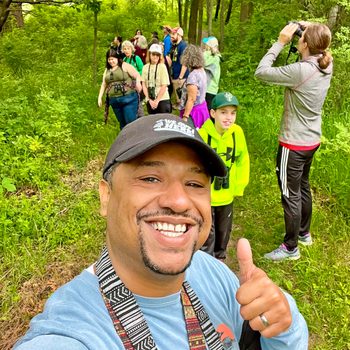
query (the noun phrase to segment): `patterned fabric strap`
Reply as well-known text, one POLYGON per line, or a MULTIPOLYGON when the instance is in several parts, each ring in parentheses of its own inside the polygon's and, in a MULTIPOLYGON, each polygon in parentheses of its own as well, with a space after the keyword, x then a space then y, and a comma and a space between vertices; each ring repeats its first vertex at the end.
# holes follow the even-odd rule
POLYGON ((199 322, 197 318, 190 299, 183 287, 182 286, 181 293, 181 298, 186 327, 188 338, 189 346, 191 350, 206 350, 206 344, 203 333, 200 326, 199 322))
POLYGON ((116 274, 109 258, 107 248, 104 246, 100 260, 95 264, 96 274, 98 277, 101 290, 105 300, 107 307, 117 331, 119 335, 122 333, 121 339, 126 349, 139 350, 157 350, 157 349, 149 328, 140 308, 138 306, 135 297, 128 289, 116 274), (125 344, 125 340, 130 342, 132 344, 125 344))
MULTIPOLYGON (((116 274, 113 267, 108 254, 107 248, 104 247, 100 258, 95 265, 95 272, 98 277, 102 295, 116 331, 121 339, 126 350, 157 350, 155 343, 149 328, 141 310, 138 305, 134 295, 128 289, 116 274)), ((203 306, 186 280, 183 284, 181 292, 181 300, 183 307, 190 349, 193 350, 205 350, 207 345, 210 350, 223 350, 223 346, 220 341, 218 334, 215 330, 203 306)))
POLYGON ((192 289, 187 281, 183 281, 183 289, 189 297, 192 306, 198 320, 207 344, 210 350, 223 350, 223 346, 217 333, 204 307, 195 293, 193 289, 192 289))

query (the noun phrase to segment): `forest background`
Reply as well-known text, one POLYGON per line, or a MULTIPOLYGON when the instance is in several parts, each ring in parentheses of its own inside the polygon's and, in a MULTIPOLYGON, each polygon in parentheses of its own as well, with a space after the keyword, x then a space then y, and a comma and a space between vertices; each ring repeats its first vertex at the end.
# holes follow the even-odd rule
MULTIPOLYGON (((230 91, 237 96, 241 104, 237 121, 245 131, 251 157, 251 180, 244 197, 235 201, 235 222, 230 249, 229 267, 236 270, 234 244, 238 236, 250 238, 256 263, 267 271, 278 284, 294 296, 310 330, 310 349, 350 349, 350 253, 348 236, 350 216, 350 96, 348 63, 350 59, 350 3, 345 0, 291 0, 287 1, 203 0, 168 1, 154 0, 78 0, 74 1, 42 0, 27 2, 20 0, 0 0, 0 276, 1 324, 0 349, 10 349, 17 338, 25 331, 32 316, 41 310, 44 301, 55 289, 94 261, 104 241, 104 221, 99 217, 97 186, 106 150, 118 132, 118 126, 113 115, 106 126, 103 122, 103 111, 97 108, 97 96, 105 63, 105 53, 115 34, 129 40, 139 27, 149 40, 153 31, 161 32, 160 25, 183 25, 186 40, 199 44, 202 37, 211 34, 218 36, 223 56, 221 90, 230 91), (303 250, 300 261, 275 264, 262 260, 262 255, 279 244, 283 236, 283 217, 274 169, 274 162, 278 128, 283 106, 283 88, 260 84, 253 76, 257 64, 288 20, 302 20, 326 22, 332 29, 333 39, 331 50, 335 61, 333 81, 324 107, 322 145, 314 160, 311 177, 315 205, 312 231, 315 239, 314 246, 303 250)), ((285 64, 288 51, 287 47, 276 64, 285 64)), ((289 63, 297 58, 293 54, 289 63)))

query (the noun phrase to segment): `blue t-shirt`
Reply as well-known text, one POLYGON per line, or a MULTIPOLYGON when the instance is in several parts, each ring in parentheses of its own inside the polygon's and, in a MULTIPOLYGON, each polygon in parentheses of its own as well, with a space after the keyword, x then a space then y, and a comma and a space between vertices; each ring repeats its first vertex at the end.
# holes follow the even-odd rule
POLYGON ((164 38, 163 42, 164 44, 164 56, 167 56, 169 53, 171 49, 172 45, 171 38, 170 34, 167 34, 164 38))
MULTIPOLYGON (((171 52, 172 66, 171 65, 172 71, 172 78, 174 79, 178 79, 181 69, 182 65, 181 62, 181 58, 183 53, 187 46, 187 43, 183 40, 181 40, 177 45, 173 45, 171 52)), ((188 68, 184 77, 185 78, 187 77, 189 73, 188 68)))
MULTIPOLYGON (((50 297, 45 306, 44 312, 34 317, 30 324, 30 328, 26 335, 14 346, 16 350, 35 350, 39 349, 52 350, 60 349, 79 350, 104 350, 117 349, 124 350, 123 344, 116 332, 99 290, 98 280, 90 268, 59 289, 50 297)), ((194 255, 192 263, 186 273, 186 278, 204 306, 226 349, 237 350, 243 322, 239 311, 240 305, 236 302, 235 294, 239 286, 239 281, 226 265, 206 253, 199 251, 194 255)), ((156 344, 158 350, 180 349, 184 350, 189 349, 184 317, 179 293, 160 298, 154 298, 135 296, 148 324, 156 344)), ((293 321, 289 330, 274 338, 261 338, 262 350, 306 350, 308 345, 308 330, 303 317, 299 312, 293 299, 287 294, 292 314, 293 321)))

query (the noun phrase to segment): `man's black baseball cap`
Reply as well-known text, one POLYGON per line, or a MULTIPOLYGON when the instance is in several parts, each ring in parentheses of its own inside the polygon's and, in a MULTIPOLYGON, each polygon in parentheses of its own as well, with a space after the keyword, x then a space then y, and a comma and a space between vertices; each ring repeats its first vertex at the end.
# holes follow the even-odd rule
POLYGON ((106 158, 103 170, 103 177, 105 178, 106 173, 115 163, 122 162, 127 162, 160 144, 173 141, 189 145, 195 150, 201 159, 206 169, 213 179, 214 176, 225 176, 226 172, 226 167, 222 160, 212 148, 203 141, 196 129, 177 116, 170 114, 155 114, 140 118, 125 126, 121 131, 110 148, 106 158))

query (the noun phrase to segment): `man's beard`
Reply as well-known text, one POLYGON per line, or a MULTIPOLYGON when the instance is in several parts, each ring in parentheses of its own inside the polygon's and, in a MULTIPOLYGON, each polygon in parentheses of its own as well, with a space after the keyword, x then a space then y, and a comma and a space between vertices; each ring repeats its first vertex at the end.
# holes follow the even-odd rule
MULTIPOLYGON (((191 264, 193 256, 196 250, 197 240, 194 242, 189 260, 183 267, 178 270, 175 270, 163 268, 152 261, 146 248, 146 244, 144 239, 142 230, 140 228, 138 234, 139 240, 141 257, 146 267, 147 267, 152 271, 159 274, 173 276, 178 275, 186 271, 186 270, 191 264)), ((180 216, 175 213, 170 209, 165 209, 158 212, 154 213, 137 214, 137 222, 140 223, 141 219, 151 216, 164 215, 169 215, 180 216)), ((183 216, 187 216, 192 218, 198 223, 199 227, 199 232, 203 224, 203 220, 189 215, 181 215, 183 216)))
POLYGON ((185 266, 177 270, 169 268, 163 268, 151 260, 147 251, 145 242, 143 238, 141 230, 139 232, 139 239, 141 256, 145 266, 149 268, 150 270, 154 272, 162 275, 175 276, 180 274, 186 271, 186 270, 191 264, 193 256, 196 250, 197 241, 194 242, 192 249, 191 255, 188 261, 185 265, 185 266))

